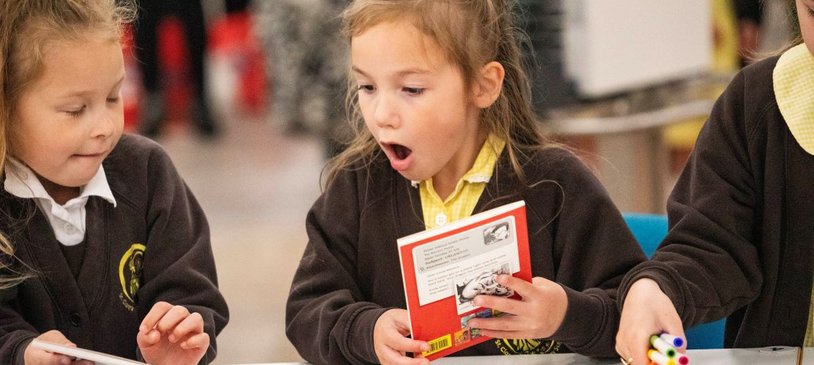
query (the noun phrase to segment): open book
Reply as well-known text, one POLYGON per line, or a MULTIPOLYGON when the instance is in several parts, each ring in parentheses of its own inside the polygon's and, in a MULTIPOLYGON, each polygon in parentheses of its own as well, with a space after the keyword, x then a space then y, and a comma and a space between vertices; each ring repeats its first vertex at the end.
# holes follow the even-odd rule
POLYGON ((472 301, 476 295, 482 294, 517 297, 511 290, 495 282, 497 274, 509 274, 531 282, 531 269, 525 209, 525 202, 518 201, 477 214, 434 229, 416 233, 397 240, 412 335, 414 339, 426 341, 431 345, 431 350, 421 355, 432 360, 480 343, 489 339, 468 326, 468 321, 475 317, 489 317, 501 315, 489 309, 473 306, 472 301))
POLYGON ((147 364, 100 352, 79 348, 74 348, 49 342, 34 339, 30 345, 32 346, 49 352, 62 354, 79 359, 93 361, 97 365, 147 365, 147 364))

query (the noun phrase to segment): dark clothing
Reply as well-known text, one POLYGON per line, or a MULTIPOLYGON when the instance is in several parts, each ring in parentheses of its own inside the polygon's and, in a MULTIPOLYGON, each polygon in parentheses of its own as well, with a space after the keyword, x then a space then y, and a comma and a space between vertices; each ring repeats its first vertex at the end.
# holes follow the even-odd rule
POLYGON ((173 15, 183 25, 188 59, 190 63, 189 76, 194 86, 195 98, 201 100, 205 99, 205 79, 204 58, 206 50, 206 29, 203 8, 200 0, 139 0, 139 18, 136 27, 136 52, 142 71, 141 76, 146 93, 157 93, 162 88, 159 83, 162 78, 158 52, 158 31, 160 23, 173 15))
POLYGON ((110 187, 117 203, 116 207, 99 197, 91 196, 87 204, 87 225, 84 260, 75 279, 47 220, 32 200, 18 198, 4 191, 0 192, 0 230, 8 235, 16 250, 19 260, 28 265, 35 276, 10 290, 0 291, 0 364, 23 364, 23 354, 28 341, 44 332, 57 329, 78 346, 131 359, 139 358, 136 336, 141 321, 156 302, 161 301, 183 306, 202 315, 211 344, 201 363, 209 363, 216 355, 216 336, 226 324, 228 317, 227 306, 217 287, 216 271, 210 244, 208 224, 200 207, 166 155, 157 144, 141 137, 125 135, 103 164, 110 187))
POLYGON ((746 20, 751 21, 758 25, 762 23, 763 14, 762 7, 762 0, 735 0, 734 4, 736 16, 740 22, 746 20))
POLYGON ((686 327, 728 316, 724 343, 728 347, 758 347, 772 345, 801 346, 805 335, 812 287, 812 263, 814 202, 814 157, 803 150, 791 134, 778 108, 773 90, 772 73, 778 58, 774 57, 745 68, 734 79, 716 103, 685 168, 668 201, 670 231, 650 262, 641 264, 627 275, 621 289, 624 294, 635 280, 645 277, 654 279, 673 302, 686 327))
MULTIPOLYGON (((367 169, 357 166, 343 171, 311 208, 306 223, 309 240, 292 285, 286 309, 286 333, 304 359, 315 364, 362 364, 379 363, 374 351, 372 334, 377 317, 390 308, 406 308, 396 242, 397 238, 424 230, 419 191, 389 166, 389 161, 380 154, 367 169)), ((520 200, 526 202, 532 270, 533 275, 554 280, 564 286, 568 299, 568 309, 562 325, 551 338, 566 345, 572 351, 593 356, 613 356, 619 313, 615 304, 616 289, 626 271, 646 259, 618 211, 599 182, 572 153, 558 148, 547 148, 532 152, 523 163, 528 185, 520 184, 503 151, 494 175, 474 208, 475 213, 520 200)), ((500 339, 466 349, 454 355, 498 355, 500 339)))
POLYGON ((166 88, 167 76, 162 70, 159 54, 159 30, 162 22, 173 16, 183 26, 189 79, 193 87, 192 98, 188 112, 190 120, 205 137, 214 137, 218 130, 206 97, 205 60, 207 41, 207 32, 201 0, 139 0, 139 17, 135 34, 136 54, 141 67, 141 77, 146 96, 142 102, 141 119, 139 129, 142 134, 153 137, 158 135, 166 117, 167 104, 162 90, 166 88))
POLYGON ((247 11, 250 5, 251 0, 225 0, 225 10, 227 14, 247 11))

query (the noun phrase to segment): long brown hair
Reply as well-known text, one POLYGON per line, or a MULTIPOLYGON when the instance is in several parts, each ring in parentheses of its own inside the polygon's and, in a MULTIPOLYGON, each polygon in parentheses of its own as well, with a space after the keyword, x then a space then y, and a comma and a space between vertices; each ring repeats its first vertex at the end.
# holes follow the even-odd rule
MULTIPOLYGON (((467 87, 476 80, 480 68, 491 61, 497 61, 504 67, 505 75, 501 94, 494 104, 481 112, 480 121, 485 129, 506 141, 506 147, 513 169, 522 181, 524 177, 519 159, 525 152, 550 143, 538 129, 538 121, 532 109, 530 81, 523 66, 519 41, 525 38, 524 33, 515 27, 513 20, 514 0, 354 0, 343 13, 343 33, 348 41, 372 27, 383 22, 405 19, 438 44, 450 61, 460 69, 467 87)), ((353 81, 349 76, 346 103, 350 125, 354 133, 354 139, 347 148, 330 162, 327 168, 325 184, 330 184, 339 172, 358 162, 369 163, 380 151, 374 138, 365 126, 357 101, 353 81)))
MULTIPOLYGON (((15 108, 20 98, 43 73, 43 56, 46 48, 53 41, 80 40, 90 32, 109 35, 112 40, 119 40, 123 25, 134 19, 135 6, 128 1, 114 0, 1 0, 0 5, 0 174, 2 174, 11 141, 9 139, 11 129, 14 125, 15 108)), ((0 271, 8 273, 10 271, 12 275, 0 274, 0 289, 13 286, 25 279, 27 275, 13 269, 13 260, 0 260, 0 271)), ((0 255, 14 258, 14 246, 5 235, 9 232, 0 232, 0 255)))

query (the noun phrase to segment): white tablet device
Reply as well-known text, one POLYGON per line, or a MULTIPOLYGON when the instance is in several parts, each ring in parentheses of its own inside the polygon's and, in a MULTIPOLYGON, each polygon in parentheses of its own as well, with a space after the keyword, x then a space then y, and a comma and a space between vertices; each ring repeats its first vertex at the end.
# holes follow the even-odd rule
POLYGON ((57 344, 34 339, 31 344, 31 346, 47 351, 74 357, 80 359, 92 361, 99 365, 147 365, 147 364, 140 362, 123 358, 116 356, 100 352, 79 348, 73 348, 57 344))

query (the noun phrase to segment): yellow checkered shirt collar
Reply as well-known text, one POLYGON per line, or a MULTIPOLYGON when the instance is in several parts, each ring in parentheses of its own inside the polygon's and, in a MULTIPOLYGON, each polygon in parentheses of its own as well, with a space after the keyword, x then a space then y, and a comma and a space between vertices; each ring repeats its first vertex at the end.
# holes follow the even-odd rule
POLYGON ((427 230, 471 215, 477 202, 494 172, 497 161, 505 145, 505 141, 497 136, 490 134, 480 150, 472 167, 461 179, 457 184, 453 192, 443 202, 435 190, 431 179, 418 182, 413 182, 413 186, 418 186, 420 195, 424 220, 427 230))
POLYGON ((773 71, 773 88, 779 109, 787 124, 790 131, 800 146, 808 153, 814 155, 814 58, 805 45, 801 44, 786 51, 779 59, 773 71))

